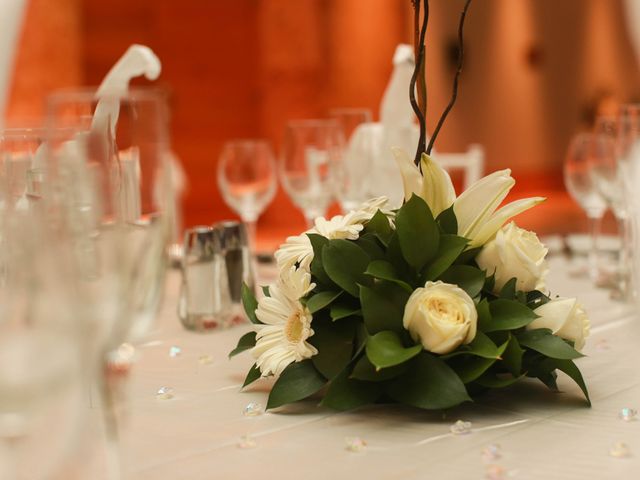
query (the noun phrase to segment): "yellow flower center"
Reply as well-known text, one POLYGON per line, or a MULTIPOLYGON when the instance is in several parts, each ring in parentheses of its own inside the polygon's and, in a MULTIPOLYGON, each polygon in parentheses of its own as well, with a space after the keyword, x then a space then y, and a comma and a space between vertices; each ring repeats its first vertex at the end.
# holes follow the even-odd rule
POLYGON ((300 343, 303 339, 304 326, 304 321, 302 317, 302 313, 299 309, 289 317, 286 323, 284 331, 287 339, 290 343, 295 344, 300 343))
POLYGON ((442 319, 444 319, 448 322, 458 324, 463 324, 465 320, 463 313, 452 304, 452 302, 448 302, 444 299, 436 297, 430 297, 423 303, 426 310, 435 314, 442 319))

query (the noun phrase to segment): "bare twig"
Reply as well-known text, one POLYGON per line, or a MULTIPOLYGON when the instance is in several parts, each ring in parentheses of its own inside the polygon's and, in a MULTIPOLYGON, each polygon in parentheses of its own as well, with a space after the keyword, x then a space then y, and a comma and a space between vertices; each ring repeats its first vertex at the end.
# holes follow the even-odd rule
POLYGON ((458 32, 459 51, 458 66, 454 78, 452 96, 449 103, 445 109, 437 124, 426 150, 426 154, 430 154, 436 139, 445 120, 455 103, 457 98, 459 77, 462 71, 464 54, 463 41, 463 30, 466 14, 472 0, 466 0, 463 10, 460 17, 458 32))
MULTIPOLYGON (((420 136, 414 162, 419 167, 421 154, 425 151, 426 141, 426 83, 423 91, 425 111, 421 109, 419 104, 416 100, 416 84, 421 70, 424 71, 424 66, 425 47, 424 43, 428 21, 429 11, 429 7, 428 0, 424 0, 424 14, 422 23, 418 37, 416 61, 414 71, 411 80, 409 93, 411 105, 419 121, 420 127, 420 136)), ((420 0, 413 0, 415 12, 415 18, 414 23, 416 27, 419 23, 420 11, 420 0)))

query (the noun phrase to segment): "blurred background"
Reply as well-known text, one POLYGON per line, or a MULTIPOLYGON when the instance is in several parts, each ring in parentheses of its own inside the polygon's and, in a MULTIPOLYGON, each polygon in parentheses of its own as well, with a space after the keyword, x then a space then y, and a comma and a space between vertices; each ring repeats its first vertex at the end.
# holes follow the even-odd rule
MULTIPOLYGON (((169 92, 172 109, 172 145, 186 172, 187 188, 183 198, 184 224, 188 226, 237 217, 222 200, 216 181, 216 166, 223 143, 234 138, 265 137, 279 150, 287 119, 321 117, 335 107, 363 107, 371 109, 377 120, 381 98, 391 73, 393 52, 399 43, 413 43, 413 13, 410 0, 50 0, 27 0, 11 81, 7 112, 7 126, 37 123, 43 115, 43 98, 55 88, 97 84, 131 43, 142 43, 154 49, 164 65, 159 84, 169 92)), ((545 234, 584 230, 585 218, 563 187, 562 164, 571 134, 590 128, 597 114, 616 111, 618 105, 640 100, 640 76, 631 28, 636 0, 477 0, 472 3, 465 29, 465 63, 457 103, 435 145, 440 152, 461 152, 474 142, 485 147, 485 172, 510 167, 518 181, 511 198, 538 195, 548 196, 548 202, 523 215, 518 224, 545 234)), ((428 125, 431 132, 449 98, 458 54, 456 31, 463 0, 433 0, 427 37, 428 125)), ((259 219, 258 239, 265 249, 304 229, 304 218, 280 188, 273 202, 259 219)))

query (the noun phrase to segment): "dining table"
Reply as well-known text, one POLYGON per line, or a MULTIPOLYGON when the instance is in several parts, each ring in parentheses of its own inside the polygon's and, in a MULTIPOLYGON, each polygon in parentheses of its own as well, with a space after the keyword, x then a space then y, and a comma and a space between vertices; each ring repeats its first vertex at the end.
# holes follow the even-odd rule
MULTIPOLYGON (((557 253, 549 258, 550 273, 547 282, 551 296, 579 297, 591 320, 591 335, 578 363, 589 389, 592 402, 590 408, 576 384, 562 373, 558 374, 558 391, 552 391, 537 380, 526 379, 506 389, 492 391, 458 407, 442 411, 425 411, 397 405, 375 405, 348 411, 335 411, 318 406, 319 397, 264 412, 272 379, 262 379, 242 390, 243 379, 254 360, 249 352, 228 359, 240 336, 251 329, 247 322, 231 328, 201 333, 184 329, 176 313, 181 280, 180 270, 169 271, 163 303, 151 333, 136 349, 136 360, 130 373, 120 415, 120 447, 126 478, 163 480, 186 479, 508 479, 640 479, 640 419, 633 413, 640 408, 640 319, 635 304, 614 299, 609 290, 594 287, 586 276, 577 275, 568 256, 557 253)), ((277 274, 274 265, 259 265, 258 284, 267 284, 277 274)))

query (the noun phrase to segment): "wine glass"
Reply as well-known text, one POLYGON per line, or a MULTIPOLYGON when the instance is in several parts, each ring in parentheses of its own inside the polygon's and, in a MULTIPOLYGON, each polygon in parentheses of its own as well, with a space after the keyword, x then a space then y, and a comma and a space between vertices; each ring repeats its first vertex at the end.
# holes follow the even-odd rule
POLYGON ((296 206, 302 210, 308 227, 312 227, 316 217, 324 216, 335 194, 336 182, 344 147, 344 136, 337 121, 324 119, 294 120, 287 124, 279 162, 279 174, 284 188, 296 206))
POLYGON ((247 228, 250 247, 255 251, 256 224, 260 215, 273 199, 277 185, 274 156, 269 143, 263 140, 234 140, 225 143, 219 158, 217 180, 225 202, 241 217, 247 228))
POLYGON ((588 256, 588 274, 594 283, 599 283, 599 237, 601 221, 607 207, 606 203, 598 191, 590 173, 590 158, 605 153, 608 144, 603 136, 599 136, 589 133, 582 133, 574 136, 570 143, 564 164, 564 182, 568 192, 571 196, 585 212, 589 223, 590 246, 588 256))
POLYGON ((372 115, 369 109, 356 108, 332 109, 328 115, 337 121, 341 129, 346 142, 342 161, 337 169, 336 193, 342 209, 345 213, 356 208, 365 201, 372 197, 370 177, 367 171, 371 166, 376 150, 376 137, 371 129, 363 128, 363 126, 372 122, 372 115))
POLYGON ((104 406, 105 423, 109 442, 113 477, 119 478, 117 399, 122 395, 123 383, 136 351, 128 342, 140 341, 151 325, 158 308, 164 282, 166 254, 176 207, 170 175, 166 99, 155 90, 138 89, 122 96, 96 98, 94 91, 64 91, 51 95, 48 101, 48 151, 47 182, 49 190, 44 197, 60 230, 67 232, 73 249, 73 263, 83 301, 82 319, 86 322, 96 349, 101 352, 97 376, 104 406))
POLYGON ((590 157, 590 173, 598 191, 609 207, 617 220, 619 236, 621 243, 618 259, 617 272, 611 280, 615 295, 621 298, 626 297, 628 290, 628 279, 629 275, 628 266, 628 223, 629 215, 627 203, 624 191, 624 181, 622 167, 617 154, 616 143, 618 135, 618 121, 617 117, 601 116, 596 119, 594 132, 601 145, 596 154, 590 157))

